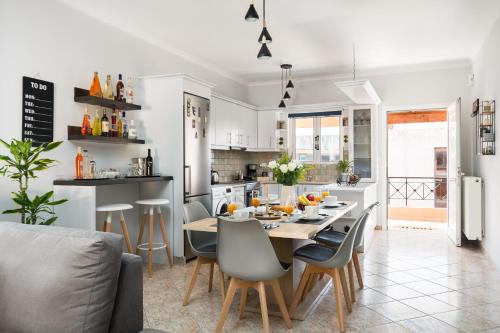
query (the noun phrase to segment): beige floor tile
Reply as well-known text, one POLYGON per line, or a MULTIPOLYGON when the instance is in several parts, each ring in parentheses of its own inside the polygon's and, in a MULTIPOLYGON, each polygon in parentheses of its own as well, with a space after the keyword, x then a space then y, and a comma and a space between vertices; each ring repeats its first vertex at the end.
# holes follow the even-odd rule
POLYGON ((390 286, 381 287, 373 288, 373 289, 382 293, 388 296, 397 300, 419 297, 419 296, 423 296, 425 295, 421 293, 412 289, 405 287, 401 285, 392 285, 390 286))
POLYGON ((385 324, 371 327, 360 330, 360 332, 367 333, 410 333, 414 332, 405 327, 404 327, 397 323, 388 323, 390 324, 385 324))
POLYGON ((463 331, 470 332, 476 332, 480 331, 494 328, 499 325, 493 322, 477 316, 464 310, 456 310, 451 312, 439 313, 432 316, 455 327, 463 331))
POLYGON ((426 295, 430 295, 435 294, 447 292, 451 290, 438 284, 428 281, 416 281, 418 282, 413 282, 402 284, 404 286, 422 293, 426 295))
POLYGON ((389 302, 394 300, 394 299, 390 297, 379 292, 369 288, 366 288, 361 290, 356 294, 357 300, 356 302, 362 305, 368 305, 389 302))
POLYGON ((432 317, 428 316, 427 317, 423 317, 405 320, 397 323, 399 324, 415 333, 459 333, 460 331, 456 328, 444 322, 432 317))
POLYGON ((404 271, 414 269, 419 269, 417 268, 421 267, 414 264, 412 264, 406 261, 398 260, 399 261, 394 261, 387 263, 387 265, 390 269, 391 268, 396 271, 404 271))
POLYGON ((496 323, 500 326, 500 305, 492 304, 486 304, 488 305, 483 305, 471 307, 467 308, 466 311, 474 314, 482 318, 484 318, 492 321, 496 323))
POLYGON ((409 270, 405 273, 411 274, 424 279, 434 279, 443 277, 447 275, 445 275, 434 270, 427 268, 421 268, 419 269, 409 270))
POLYGON ((398 284, 399 284, 418 281, 422 280, 422 278, 416 276, 405 272, 392 272, 385 274, 381 275, 381 276, 398 284))
POLYGON ((447 312, 452 311, 457 309, 457 308, 447 303, 438 300, 429 296, 422 296, 424 297, 413 298, 409 299, 401 300, 401 302, 418 310, 427 314, 433 314, 443 312, 447 312))
POLYGON ((383 277, 379 275, 373 275, 367 276, 363 281, 364 285, 371 288, 387 286, 396 284, 394 282, 383 277))
POLYGON ((369 308, 375 311, 393 321, 398 321, 425 316, 424 313, 402 303, 395 301, 386 303, 370 305, 369 308))
POLYGON ((477 287, 465 289, 461 290, 461 292, 469 296, 472 296, 477 298, 487 303, 494 303, 500 301, 500 293, 488 286, 479 286, 481 287, 477 287))
POLYGON ((384 274, 389 272, 396 271, 395 269, 391 268, 385 264, 375 263, 376 264, 366 265, 364 268, 364 270, 373 274, 384 274))
POLYGON ((454 306, 458 308, 464 308, 481 305, 486 304, 487 303, 480 299, 473 296, 467 295, 457 291, 446 292, 446 293, 430 295, 434 298, 454 306))

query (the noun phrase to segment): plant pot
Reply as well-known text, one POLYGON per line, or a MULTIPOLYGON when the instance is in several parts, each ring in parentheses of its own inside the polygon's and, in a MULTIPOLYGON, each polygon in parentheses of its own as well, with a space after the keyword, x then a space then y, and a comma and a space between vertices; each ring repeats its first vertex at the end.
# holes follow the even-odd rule
POLYGON ((284 206, 285 205, 295 205, 296 199, 296 188, 293 184, 292 186, 282 185, 280 199, 280 205, 284 206))
POLYGON ((346 184, 349 180, 350 174, 348 173, 341 173, 340 180, 341 178, 341 182, 346 182, 346 184))

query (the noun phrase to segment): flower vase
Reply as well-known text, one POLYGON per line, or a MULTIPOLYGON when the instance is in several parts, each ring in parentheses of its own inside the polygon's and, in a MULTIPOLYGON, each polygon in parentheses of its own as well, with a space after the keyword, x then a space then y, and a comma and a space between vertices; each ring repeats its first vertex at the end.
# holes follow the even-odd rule
POLYGON ((296 201, 296 188, 293 184, 292 186, 282 185, 281 190, 280 200, 280 204, 281 206, 290 205, 294 206, 296 201))

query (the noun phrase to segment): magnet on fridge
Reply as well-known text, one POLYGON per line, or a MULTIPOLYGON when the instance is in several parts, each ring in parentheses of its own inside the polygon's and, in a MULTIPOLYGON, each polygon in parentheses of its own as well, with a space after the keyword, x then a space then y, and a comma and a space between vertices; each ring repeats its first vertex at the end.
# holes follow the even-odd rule
POLYGON ((199 138, 198 137, 198 133, 196 130, 195 135, 195 139, 199 138))
POLYGON ((196 122, 194 118, 192 121, 192 128, 195 128, 196 126, 196 122))
POLYGON ((202 108, 198 107, 198 117, 201 118, 201 109, 202 108))
POLYGON ((191 99, 189 98, 188 97, 187 102, 186 109, 187 117, 190 117, 191 105, 191 99))
POLYGON ((210 105, 211 104, 207 103, 206 110, 207 112, 210 111, 210 105))
POLYGON ((207 137, 206 136, 206 131, 204 127, 202 131, 203 138, 207 137))
POLYGON ((206 115, 204 119, 205 119, 205 124, 208 123, 208 119, 206 115))
POLYGON ((194 106, 192 106, 192 112, 193 116, 196 116, 196 107, 194 106))

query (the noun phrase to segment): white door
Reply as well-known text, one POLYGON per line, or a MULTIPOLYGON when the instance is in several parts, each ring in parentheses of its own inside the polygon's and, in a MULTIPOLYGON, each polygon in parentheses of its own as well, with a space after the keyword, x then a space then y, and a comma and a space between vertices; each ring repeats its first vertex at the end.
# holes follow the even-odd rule
POLYGON ((448 236, 453 243, 457 246, 461 246, 461 235, 462 231, 461 216, 461 177, 462 175, 460 163, 460 126, 461 100, 459 97, 456 102, 449 106, 447 110, 448 128, 448 142, 447 157, 448 163, 447 192, 448 204, 447 202, 448 212, 448 236))

